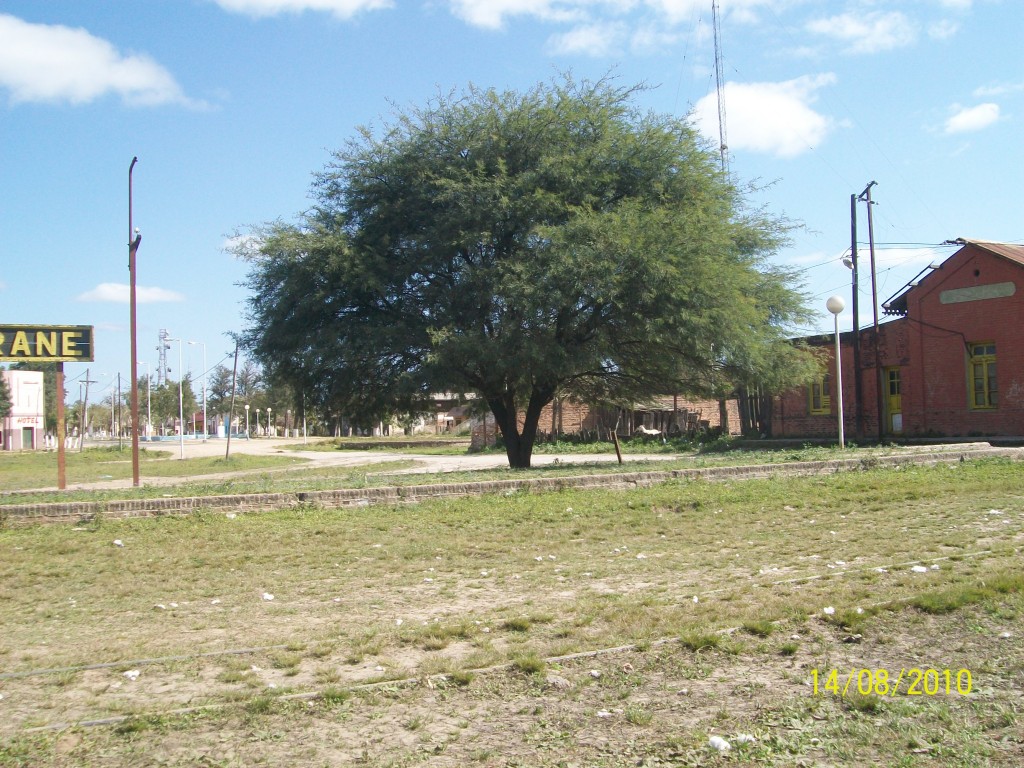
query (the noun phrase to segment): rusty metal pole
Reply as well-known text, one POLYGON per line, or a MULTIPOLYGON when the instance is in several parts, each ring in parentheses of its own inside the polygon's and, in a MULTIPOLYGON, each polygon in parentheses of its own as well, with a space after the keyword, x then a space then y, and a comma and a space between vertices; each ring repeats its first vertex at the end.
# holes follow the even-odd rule
POLYGON ((66 455, 65 450, 66 430, 64 400, 64 366, 62 361, 57 361, 56 366, 56 374, 55 378, 56 396, 57 440, 57 485, 60 490, 66 490, 66 455))
POLYGON ((129 169, 128 221, 129 237, 128 247, 129 251, 130 295, 130 323, 131 393, 130 398, 132 449, 132 475, 134 487, 140 487, 139 430, 137 335, 136 315, 137 311, 136 296, 136 256, 141 240, 141 234, 133 228, 132 215, 132 172, 138 157, 133 157, 129 169))

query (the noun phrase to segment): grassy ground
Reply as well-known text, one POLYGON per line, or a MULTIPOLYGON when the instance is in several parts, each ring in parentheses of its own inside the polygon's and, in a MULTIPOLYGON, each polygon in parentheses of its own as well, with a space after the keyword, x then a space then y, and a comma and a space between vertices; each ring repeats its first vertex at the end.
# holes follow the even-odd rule
MULTIPOLYGON (((191 477, 217 473, 244 471, 262 468, 279 468, 299 465, 307 460, 292 456, 265 456, 237 453, 227 458, 212 457, 177 460, 175 452, 144 448, 140 452, 140 474, 143 478, 154 477, 191 477)), ((89 448, 81 452, 71 451, 66 453, 66 479, 69 484, 86 483, 114 479, 131 478, 132 469, 130 448, 105 447, 101 448, 89 448)), ((3 452, 0 456, 0 492, 10 492, 56 485, 56 454, 51 452, 29 451, 25 452, 3 452)), ((54 494, 52 500, 67 499, 68 493, 54 494)), ((7 499, 8 503, 21 503, 21 500, 7 499)))
MULTIPOLYGON (((114 499, 328 490, 339 488, 421 484, 432 480, 421 474, 404 475, 390 473, 415 466, 415 459, 401 459, 402 454, 430 453, 430 449, 389 448, 397 453, 395 461, 354 466, 305 468, 309 461, 293 454, 297 451, 340 451, 336 440, 304 444, 281 445, 280 455, 234 454, 228 458, 175 459, 173 452, 148 449, 141 451, 141 478, 183 478, 175 485, 151 484, 136 488, 103 491, 91 490, 22 490, 55 485, 56 457, 50 452, 0 453, 0 506, 12 504, 110 500, 114 499)), ((652 471, 720 466, 797 462, 905 454, 928 449, 887 446, 840 451, 836 448, 807 446, 795 449, 765 450, 731 450, 727 440, 695 445, 678 441, 666 443, 638 441, 623 441, 625 454, 672 453, 676 458, 651 461, 632 460, 623 465, 606 462, 575 461, 571 464, 550 464, 531 468, 530 475, 546 477, 652 471)), ((67 476, 70 484, 131 477, 130 452, 113 448, 100 448, 67 454, 67 476)), ((467 472, 446 472, 442 482, 452 483, 523 478, 523 471, 500 468, 467 472)), ((538 454, 549 452, 588 455, 596 453, 614 454, 611 443, 556 443, 538 446, 538 454)), ((433 454, 466 452, 464 448, 438 448, 433 454)))
POLYGON ((764 765, 1020 765, 1024 760, 1021 548, 1024 544, 1024 501, 1019 463, 987 460, 953 465, 723 484, 683 482, 625 492, 588 491, 441 501, 397 508, 306 509, 246 516, 209 515, 0 530, 0 766, 485 765, 489 766, 764 765), (894 679, 911 668, 937 671, 917 681, 935 695, 910 695, 911 672, 896 695, 880 695, 881 669, 894 679), (830 670, 869 691, 827 690, 830 670), (101 718, 115 718, 107 727, 50 728, 101 718), (728 753, 709 746, 712 735, 731 742, 728 753))

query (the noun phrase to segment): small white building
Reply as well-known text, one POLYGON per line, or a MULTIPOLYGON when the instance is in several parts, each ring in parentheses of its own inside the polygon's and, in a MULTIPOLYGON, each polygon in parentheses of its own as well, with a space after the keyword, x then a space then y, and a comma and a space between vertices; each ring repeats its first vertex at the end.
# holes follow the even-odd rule
POLYGON ((44 373, 35 371, 4 370, 0 373, 5 379, 10 391, 12 408, 10 415, 0 421, 0 447, 4 450, 32 450, 44 447, 44 373))

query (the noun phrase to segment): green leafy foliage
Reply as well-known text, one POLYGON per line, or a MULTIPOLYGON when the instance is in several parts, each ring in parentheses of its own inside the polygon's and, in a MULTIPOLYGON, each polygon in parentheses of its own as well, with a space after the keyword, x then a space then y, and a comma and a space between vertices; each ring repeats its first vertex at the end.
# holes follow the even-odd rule
POLYGON ((11 398, 11 393, 6 378, 0 374, 0 418, 5 418, 10 414, 12 405, 11 398))
POLYGON ((523 93, 476 89, 437 98, 423 108, 400 112, 379 138, 366 128, 320 173, 314 186, 315 207, 296 225, 274 222, 257 229, 238 249, 249 260, 250 322, 242 340, 267 370, 307 395, 320 408, 373 420, 391 413, 423 410, 432 392, 476 393, 495 416, 512 467, 529 467, 540 410, 558 394, 613 403, 674 391, 721 398, 743 383, 774 391, 806 376, 813 360, 786 340, 787 331, 807 314, 792 274, 769 266, 766 260, 786 238, 787 224, 747 208, 742 192, 719 170, 716 158, 685 119, 641 113, 634 102, 639 88, 619 87, 608 80, 577 83, 566 77, 523 93))

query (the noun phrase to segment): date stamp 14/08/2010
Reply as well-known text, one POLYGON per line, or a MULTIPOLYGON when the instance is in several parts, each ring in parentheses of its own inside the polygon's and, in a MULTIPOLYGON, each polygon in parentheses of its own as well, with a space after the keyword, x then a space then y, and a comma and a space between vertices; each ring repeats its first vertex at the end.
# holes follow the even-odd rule
POLYGON ((821 670, 815 668, 811 670, 811 681, 814 695, 828 694, 845 697, 852 694, 883 696, 894 696, 901 694, 908 696, 968 695, 972 692, 973 682, 971 672, 965 668, 959 670, 911 667, 890 671, 886 669, 854 668, 844 672, 837 669, 821 670))

